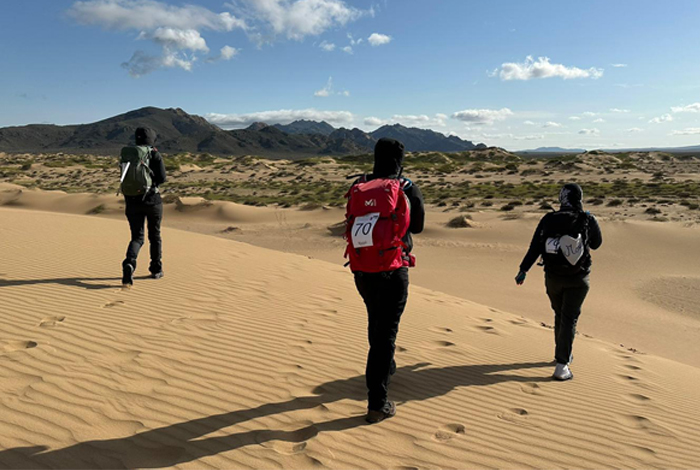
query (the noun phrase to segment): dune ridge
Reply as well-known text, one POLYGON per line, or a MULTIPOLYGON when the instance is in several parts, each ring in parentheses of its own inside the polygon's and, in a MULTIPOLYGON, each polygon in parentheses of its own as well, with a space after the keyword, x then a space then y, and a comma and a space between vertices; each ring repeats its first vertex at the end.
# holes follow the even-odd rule
POLYGON ((4 254, 0 278, 0 466, 14 468, 176 467, 187 468, 275 467, 294 468, 693 468, 700 459, 700 406, 696 398, 700 374, 697 368, 581 336, 576 339, 575 381, 562 384, 551 381, 552 332, 530 319, 413 285, 399 336, 397 359, 399 368, 392 385, 392 397, 400 403, 398 417, 375 426, 364 425, 365 312, 348 271, 323 261, 173 229, 164 229, 166 278, 160 281, 144 279, 143 258, 133 290, 120 289, 118 270, 127 235, 124 223, 101 218, 2 208, 0 212, 0 248, 4 254))

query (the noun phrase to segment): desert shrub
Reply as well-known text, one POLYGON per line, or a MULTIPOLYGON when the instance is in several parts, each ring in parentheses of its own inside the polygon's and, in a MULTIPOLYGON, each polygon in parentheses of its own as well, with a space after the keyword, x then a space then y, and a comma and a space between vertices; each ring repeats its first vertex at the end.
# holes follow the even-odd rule
POLYGON ((610 201, 607 204, 608 207, 617 207, 622 205, 623 203, 623 201, 619 199, 614 199, 610 201))
POLYGON ((105 211, 106 209, 105 205, 103 204, 101 204, 93 208, 86 213, 89 215, 96 215, 101 213, 105 211))
POLYGON ((500 208, 501 211, 510 211, 514 210, 515 206, 514 207, 511 203, 505 205, 500 208))
POLYGON ((651 208, 647 208, 645 211, 646 214, 655 215, 660 214, 662 211, 654 207, 649 207, 651 208))

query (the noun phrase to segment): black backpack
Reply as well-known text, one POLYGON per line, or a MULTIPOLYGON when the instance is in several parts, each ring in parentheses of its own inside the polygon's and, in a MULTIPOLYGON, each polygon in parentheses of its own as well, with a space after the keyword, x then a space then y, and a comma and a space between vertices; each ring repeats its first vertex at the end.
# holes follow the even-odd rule
POLYGON ((543 244, 541 253, 545 271, 560 275, 575 275, 590 267, 590 252, 588 244, 589 240, 588 232, 590 217, 588 213, 577 211, 559 211, 547 214, 540 240, 543 244))

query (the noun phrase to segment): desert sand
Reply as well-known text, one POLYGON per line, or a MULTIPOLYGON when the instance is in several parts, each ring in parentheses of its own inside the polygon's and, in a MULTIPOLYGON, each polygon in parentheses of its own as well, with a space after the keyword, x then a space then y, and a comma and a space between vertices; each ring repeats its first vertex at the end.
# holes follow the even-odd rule
POLYGON ((539 269, 533 268, 524 286, 517 288, 512 281, 540 214, 506 218, 496 212, 474 211, 472 228, 450 229, 444 225, 454 215, 431 210, 425 233, 415 238, 418 261, 398 339, 397 369, 390 395, 399 403, 397 417, 373 426, 364 424, 366 313, 342 258, 343 242, 326 228, 342 219, 342 208, 305 210, 251 207, 186 198, 166 206, 164 241, 165 279, 146 280, 147 252, 142 252, 133 289, 121 289, 119 266, 129 235, 118 197, 37 191, 3 183, 0 189, 0 467, 8 468, 510 468, 696 468, 700 459, 700 372, 698 292, 698 228, 677 223, 621 221, 601 216, 605 244, 594 256, 593 288, 584 308, 574 349, 574 381, 558 383, 551 380, 553 347, 552 320, 539 269))

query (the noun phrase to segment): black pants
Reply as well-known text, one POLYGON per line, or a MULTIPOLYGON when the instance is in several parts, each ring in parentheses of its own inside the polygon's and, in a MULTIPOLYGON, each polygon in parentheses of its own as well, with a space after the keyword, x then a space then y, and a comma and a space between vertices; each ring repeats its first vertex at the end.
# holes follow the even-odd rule
POLYGON ((366 382, 368 390, 368 409, 373 410, 381 410, 388 401, 388 389, 391 375, 396 371, 396 365, 394 359, 395 343, 398 332, 400 319, 407 301, 409 280, 408 275, 408 268, 400 268, 394 271, 378 273, 355 273, 355 280, 356 286, 366 305, 368 314, 368 328, 369 350, 366 369, 366 382))
POLYGON ((161 260, 162 252, 162 243, 160 231, 160 227, 163 213, 163 207, 162 203, 153 205, 140 204, 136 203, 127 203, 125 213, 130 225, 131 237, 123 264, 131 264, 135 269, 138 255, 141 248, 144 243, 144 222, 147 222, 149 244, 150 246, 150 260, 149 272, 154 273, 162 271, 162 264, 161 260))
POLYGON ((588 273, 582 275, 566 277, 547 274, 545 278, 546 290, 555 314, 555 358, 557 363, 568 364, 572 358, 573 343, 576 332, 576 327, 581 311, 581 307, 590 288, 588 273))

